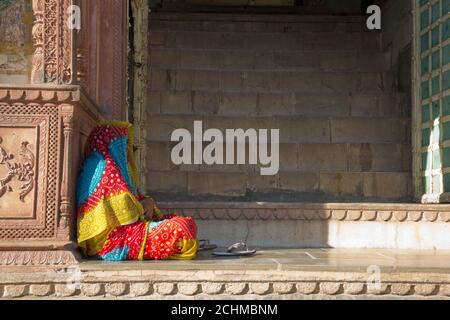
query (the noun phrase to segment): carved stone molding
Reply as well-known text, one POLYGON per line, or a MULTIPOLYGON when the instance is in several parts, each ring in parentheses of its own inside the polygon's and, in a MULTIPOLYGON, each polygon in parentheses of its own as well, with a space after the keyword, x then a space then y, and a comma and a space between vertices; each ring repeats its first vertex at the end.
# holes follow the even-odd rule
MULTIPOLYGON (((75 285, 72 281, 64 282, 43 283, 37 282, 0 284, 0 298, 11 299, 27 297, 58 298, 83 298, 88 297, 96 299, 119 297, 123 299, 132 299, 137 297, 145 299, 156 299, 185 298, 192 299, 204 297, 210 299, 262 298, 283 299, 316 299, 322 297, 333 297, 337 299, 344 296, 363 299, 376 296, 379 300, 384 297, 397 298, 427 299, 431 298, 450 299, 450 284, 445 282, 441 283, 423 283, 412 280, 399 282, 385 282, 376 287, 368 286, 366 282, 358 281, 323 281, 319 280, 307 281, 270 281, 261 279, 260 281, 247 281, 240 279, 233 281, 196 280, 174 281, 167 280, 163 281, 156 280, 150 281, 96 281, 91 278, 88 282, 83 280, 75 285)), ((86 279, 90 274, 80 274, 78 279, 86 279)))
POLYGON ((0 266, 5 266, 9 267, 14 266, 62 266, 73 265, 78 264, 78 259, 73 253, 66 251, 58 250, 60 251, 0 251, 0 266))
MULTIPOLYGON (((6 149, 13 154, 25 153, 25 158, 20 160, 23 168, 28 168, 27 178, 28 184, 27 197, 18 197, 17 190, 26 185, 16 185, 16 191, 5 193, 0 198, 0 238, 20 237, 29 238, 51 236, 52 232, 51 213, 46 211, 52 208, 47 206, 48 201, 56 198, 57 194, 56 186, 50 177, 56 174, 56 170, 48 167, 49 162, 56 161, 56 154, 48 152, 47 145, 55 149, 58 141, 50 142, 49 138, 57 139, 57 131, 50 129, 51 124, 57 122, 57 111, 52 110, 52 105, 46 105, 36 112, 39 105, 18 103, 11 104, 0 102, 0 129, 2 137, 2 146, 9 145, 6 149), (40 183, 40 188, 33 188, 40 183), (20 144, 26 141, 25 146, 20 144), (49 175, 50 179, 45 180, 49 175), (31 161, 34 165, 30 165, 31 161)), ((4 172, 5 167, 0 167, 0 172, 4 172)), ((20 169, 20 165, 16 164, 16 169, 20 169)))
POLYGON ((71 84, 73 81, 73 30, 70 30, 67 23, 69 13, 68 11, 73 2, 72 0, 33 0, 32 4, 34 15, 34 25, 32 30, 32 34, 35 45, 35 50, 32 63, 31 83, 71 84))
POLYGON ((72 240, 75 229, 74 215, 75 181, 83 153, 84 142, 89 132, 99 119, 98 111, 80 94, 78 86, 41 87, 37 86, 13 87, 0 85, 0 190, 2 195, 0 199, 0 248, 11 250, 17 249, 28 250, 32 248, 36 250, 62 249, 72 240))
POLYGON ((450 223, 450 205, 439 205, 435 206, 429 205, 405 204, 324 204, 298 203, 242 203, 196 202, 180 202, 170 203, 164 202, 159 204, 162 209, 167 212, 175 212, 182 215, 191 216, 199 220, 320 220, 325 221, 329 220, 346 221, 421 222, 450 223))
POLYGON ((14 177, 22 183, 19 189, 19 198, 23 203, 25 198, 31 191, 34 187, 34 179, 35 157, 33 151, 29 150, 29 141, 22 141, 19 150, 20 162, 14 162, 15 154, 10 153, 1 146, 3 140, 0 135, 0 165, 7 166, 7 173, 5 177, 0 179, 0 198, 7 192, 12 192, 14 191, 10 184, 11 181, 14 177))

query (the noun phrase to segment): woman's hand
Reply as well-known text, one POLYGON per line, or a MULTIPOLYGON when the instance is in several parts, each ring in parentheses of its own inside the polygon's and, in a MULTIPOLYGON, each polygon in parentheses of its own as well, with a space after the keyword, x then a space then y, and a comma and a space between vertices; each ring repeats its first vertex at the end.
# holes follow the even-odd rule
POLYGON ((144 209, 144 214, 147 220, 155 220, 156 217, 155 216, 154 211, 155 203, 153 199, 149 198, 146 198, 140 201, 144 209))

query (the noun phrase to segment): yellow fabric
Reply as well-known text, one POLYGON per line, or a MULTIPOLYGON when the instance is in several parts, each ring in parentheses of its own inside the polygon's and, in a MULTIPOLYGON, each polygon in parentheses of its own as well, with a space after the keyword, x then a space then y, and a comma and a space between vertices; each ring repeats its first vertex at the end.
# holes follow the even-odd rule
POLYGON ((142 206, 132 194, 124 192, 112 197, 104 199, 103 201, 99 202, 97 206, 90 211, 81 214, 78 220, 78 242, 80 247, 88 248, 87 254, 94 255, 98 253, 102 247, 108 234, 115 228, 120 225, 130 224, 136 222, 143 214, 144 210, 142 206))
POLYGON ((180 241, 179 245, 181 248, 181 253, 179 254, 175 254, 170 257, 170 259, 175 260, 191 260, 195 258, 199 247, 199 243, 197 239, 186 240, 184 239, 180 241))
MULTIPOLYGON (((99 202, 96 207, 89 211, 81 214, 77 222, 78 240, 79 245, 87 255, 95 255, 101 250, 110 232, 119 225, 124 225, 134 223, 143 217, 144 210, 141 204, 133 194, 124 192, 109 198, 107 198, 99 202)), ((133 151, 134 132, 131 124, 127 122, 115 121, 103 121, 98 126, 113 126, 127 128, 127 150, 128 164, 131 181, 137 191, 138 179, 138 172, 134 162, 133 151)))
POLYGON ((145 231, 144 238, 141 245, 140 251, 138 256, 138 260, 141 261, 144 259, 145 247, 146 244, 149 231, 149 226, 150 222, 147 222, 145 226, 145 231))
MULTIPOLYGON (((139 220, 145 220, 143 206, 132 193, 127 192, 123 192, 110 197, 106 198, 99 202, 96 207, 87 212, 83 212, 78 218, 77 225, 78 239, 78 243, 86 255, 92 256, 99 253, 107 240, 109 233, 119 226, 124 225, 131 224, 139 220)), ((128 167, 131 181, 137 191, 138 181, 138 171, 134 161, 133 150, 134 134, 133 127, 129 122, 113 121, 108 121, 99 123, 99 126, 107 126, 107 125, 126 128, 128 137, 127 146, 128 167)), ((195 258, 199 245, 196 239, 190 240, 181 240, 178 244, 182 252, 169 258, 176 260, 189 260, 195 258)), ((138 259, 143 261, 145 246, 146 241, 147 243, 149 221, 147 222, 145 235, 139 254, 138 259)), ((154 211, 157 220, 163 219, 163 213, 155 204, 154 211)))

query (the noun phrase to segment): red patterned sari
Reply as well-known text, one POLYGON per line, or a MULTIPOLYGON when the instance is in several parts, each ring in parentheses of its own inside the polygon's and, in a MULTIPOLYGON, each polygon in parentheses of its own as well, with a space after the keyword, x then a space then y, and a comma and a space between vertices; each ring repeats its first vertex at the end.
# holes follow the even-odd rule
POLYGON ((182 217, 174 214, 164 215, 155 205, 154 210, 156 218, 151 221, 144 216, 144 209, 140 201, 144 199, 137 189, 137 172, 132 154, 133 136, 133 130, 131 124, 123 122, 109 122, 99 125, 89 136, 87 147, 87 156, 78 179, 77 188, 77 231, 78 243, 86 255, 112 261, 154 259, 195 259, 198 247, 196 224, 191 217, 182 217))

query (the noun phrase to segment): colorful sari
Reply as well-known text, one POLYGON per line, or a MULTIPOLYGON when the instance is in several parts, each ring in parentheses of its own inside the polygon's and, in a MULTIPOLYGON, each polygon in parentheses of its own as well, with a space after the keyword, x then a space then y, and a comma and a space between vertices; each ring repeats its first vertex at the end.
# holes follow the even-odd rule
POLYGON ((96 257, 105 260, 118 261, 122 260, 179 259, 195 259, 198 247, 196 224, 191 217, 181 217, 173 214, 165 215, 155 206, 154 211, 157 218, 153 221, 147 219, 144 215, 144 209, 140 201, 144 199, 137 188, 137 169, 134 162, 133 153, 133 128, 131 124, 124 122, 107 122, 96 127, 90 135, 87 144, 87 156, 79 176, 77 186, 77 231, 78 245, 87 256, 96 257))

